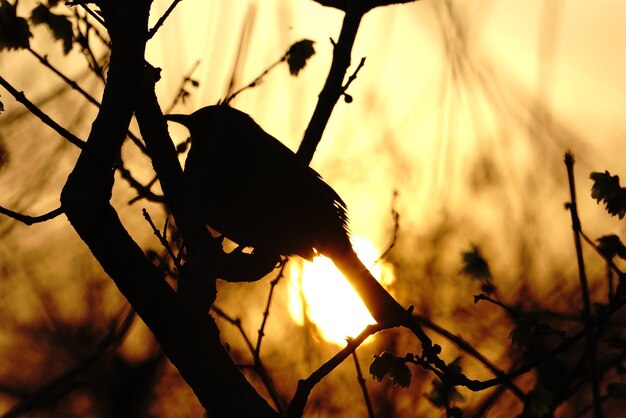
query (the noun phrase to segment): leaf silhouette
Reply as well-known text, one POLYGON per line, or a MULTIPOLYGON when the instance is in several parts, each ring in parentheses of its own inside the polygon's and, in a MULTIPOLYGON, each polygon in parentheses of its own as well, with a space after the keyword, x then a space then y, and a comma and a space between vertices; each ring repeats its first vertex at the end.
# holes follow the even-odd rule
POLYGON ((481 280, 490 281, 492 277, 487 261, 482 256, 477 245, 472 244, 472 248, 468 251, 462 253, 463 262, 462 273, 467 275, 474 279, 481 280))
POLYGON ((73 32, 72 25, 66 16, 53 14, 55 13, 50 12, 49 8, 42 4, 40 4, 32 11, 30 20, 36 25, 43 24, 47 25, 51 31, 55 39, 63 41, 63 50, 66 55, 71 51, 73 44, 73 32))
POLYGON ((289 68, 290 74, 294 76, 298 75, 300 71, 304 68, 309 58, 315 54, 315 50, 313 46, 314 42, 306 39, 297 42, 292 45, 285 55, 289 68))
POLYGON ((394 386, 398 386, 405 388, 410 385, 412 373, 406 364, 405 358, 396 357, 387 352, 382 352, 380 356, 374 355, 374 359, 370 365, 369 372, 377 381, 381 381, 386 376, 391 379, 394 386))
POLYGON ((599 203, 604 202, 607 212, 613 216, 617 215, 621 220, 626 214, 626 189, 620 186, 618 175, 612 176, 606 170, 604 173, 596 172, 592 172, 590 177, 594 182, 591 192, 592 198, 596 199, 599 203))
POLYGON ((32 36, 26 19, 17 16, 16 11, 17 1, 13 5, 7 0, 0 0, 0 51, 26 48, 30 47, 29 40, 32 36))
POLYGON ((603 256, 610 260, 617 256, 621 258, 626 260, 626 248, 617 235, 613 234, 609 234, 601 237, 597 240, 599 249, 603 256))
MULTIPOLYGON (((448 385, 437 378, 432 381, 433 386, 430 392, 426 396, 434 406, 441 408, 445 408, 457 402, 462 402, 465 400, 461 393, 453 386, 448 385)), ((458 357, 447 366, 451 373, 456 373, 460 374, 462 370, 460 365, 461 357, 458 357)), ((455 409, 459 410, 455 412, 458 416, 462 416, 462 411, 458 408, 455 409)))

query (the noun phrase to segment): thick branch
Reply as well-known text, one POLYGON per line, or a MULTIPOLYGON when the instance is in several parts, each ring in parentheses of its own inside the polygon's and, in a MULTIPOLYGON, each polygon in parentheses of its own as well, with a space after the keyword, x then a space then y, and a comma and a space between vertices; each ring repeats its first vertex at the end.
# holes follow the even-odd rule
POLYGON ((111 62, 101 107, 85 147, 63 190, 61 197, 62 205, 72 225, 129 302, 155 335, 165 353, 180 372, 211 416, 217 418, 250 416, 274 418, 278 416, 247 382, 233 363, 220 341, 218 330, 214 322, 206 313, 200 314, 171 288, 124 228, 117 214, 109 202, 113 180, 113 168, 130 122, 139 93, 144 94, 140 87, 144 69, 144 52, 150 0, 127 2, 119 0, 102 3, 102 9, 112 40, 111 62))

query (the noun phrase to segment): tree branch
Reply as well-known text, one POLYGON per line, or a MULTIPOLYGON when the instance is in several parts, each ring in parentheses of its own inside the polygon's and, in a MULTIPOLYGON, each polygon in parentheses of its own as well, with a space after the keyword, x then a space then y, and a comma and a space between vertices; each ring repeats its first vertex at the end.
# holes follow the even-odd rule
POLYGON ((0 213, 23 223, 29 226, 33 224, 38 223, 44 222, 55 218, 63 213, 63 209, 60 207, 49 212, 45 214, 37 216, 31 216, 22 214, 0 206, 0 213))
POLYGON ((86 143, 64 128, 53 120, 30 101, 26 97, 23 92, 21 92, 16 89, 6 80, 0 75, 0 83, 17 101, 21 103, 34 115, 39 118, 42 122, 50 127, 71 143, 82 149, 86 143))
POLYGON ((387 323, 379 323, 367 326, 358 336, 348 341, 345 347, 341 350, 314 372, 309 377, 298 382, 297 389, 288 408, 288 418, 301 418, 309 396, 313 388, 325 377, 344 361, 348 357, 370 336, 381 331, 398 326, 395 320, 387 323))
MULTIPOLYGON (((136 105, 150 119, 150 105, 156 106, 146 94, 142 82, 144 75, 144 53, 150 0, 130 1, 116 0, 101 3, 102 10, 112 42, 111 62, 101 107, 95 120, 87 143, 65 185, 61 197, 62 205, 72 225, 108 274, 157 338, 164 352, 178 369, 211 416, 216 418, 250 416, 277 418, 277 414, 254 390, 239 371, 220 342, 218 328, 206 312, 201 313, 173 291, 124 228, 109 201, 113 182, 113 168, 136 105)), ((161 118, 153 121, 156 126, 166 132, 165 121, 161 118)), ((151 135, 153 126, 144 119, 143 126, 151 135)))
POLYGON ((306 163, 310 163, 321 139, 334 107, 344 91, 342 87, 346 72, 350 64, 352 49, 364 11, 360 10, 348 10, 345 15, 338 42, 334 46, 332 63, 325 83, 319 96, 318 102, 310 121, 305 131, 303 139, 297 152, 298 156, 306 163))
MULTIPOLYGON (((569 210, 571 214, 576 253, 579 273, 579 279, 582 296, 584 321, 588 328, 592 322, 591 301, 582 250, 581 235, 581 227, 580 220, 578 215, 576 197, 573 167, 574 163, 574 156, 569 152, 565 154, 564 162, 566 166, 568 178, 570 194, 569 210)), ((602 418, 603 414, 601 398, 596 363, 597 353, 597 345, 594 333, 591 328, 588 335, 587 349, 591 366, 591 378, 595 418, 602 418)))

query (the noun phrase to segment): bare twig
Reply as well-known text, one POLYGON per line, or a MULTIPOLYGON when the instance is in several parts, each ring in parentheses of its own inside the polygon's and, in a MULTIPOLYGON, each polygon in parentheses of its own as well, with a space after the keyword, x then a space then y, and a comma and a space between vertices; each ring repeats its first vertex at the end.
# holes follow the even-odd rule
POLYGON ((572 221, 572 228, 574 233, 574 237, 579 273, 579 278, 582 295, 582 299, 584 310, 584 314, 588 320, 591 315, 591 301, 589 293, 588 281, 586 275, 580 235, 581 230, 581 226, 577 210, 575 186, 573 169, 574 159, 572 154, 568 153, 565 156, 565 163, 567 170, 570 193, 570 201, 568 204, 568 209, 570 210, 572 221))
POLYGON ((604 258, 611 270, 620 275, 624 274, 622 272, 612 260, 607 258, 602 252, 597 244, 587 236, 582 229, 579 232, 584 241, 592 247, 598 254, 604 258))
POLYGON ((291 49, 288 49, 278 60, 271 64, 259 75, 256 78, 246 85, 235 91, 223 100, 223 104, 227 104, 231 102, 241 93, 249 89, 256 87, 261 84, 263 80, 267 75, 271 71, 275 68, 280 64, 286 61, 289 55, 291 49))
MULTIPOLYGON (((469 343, 459 336, 454 334, 432 322, 431 320, 423 316, 420 315, 415 317, 426 327, 430 329, 452 342, 461 349, 481 363, 496 376, 504 376, 505 372, 497 367, 469 343)), ((524 400, 525 396, 524 392, 512 382, 504 382, 504 386, 512 392, 517 397, 521 400, 524 400)))
MULTIPOLYGON (((73 80, 68 77, 55 67, 48 61, 47 57, 40 55, 29 46, 28 51, 39 60, 42 65, 49 69, 63 80, 68 85, 73 89, 77 91, 91 103, 100 108, 100 102, 83 89, 73 80)), ((137 136, 128 130, 127 135, 136 146, 145 154, 147 153, 145 146, 137 136)))
POLYGON ((270 290, 267 301, 265 309, 263 313, 263 319, 260 327, 258 331, 258 335, 257 342, 255 347, 254 352, 255 357, 260 357, 260 351, 262 340, 265 335, 264 331, 270 311, 271 304, 275 287, 284 276, 284 271, 288 262, 284 258, 281 262, 281 266, 279 271, 277 277, 270 282, 270 290))
POLYGON ((355 350, 352 354, 353 360, 354 358, 355 367, 357 375, 357 380, 361 389, 367 409, 369 418, 375 418, 375 416, 373 408, 370 397, 367 390, 366 383, 362 373, 357 354, 355 350))
POLYGON ((97 3, 94 1, 83 1, 77 0, 75 1, 67 1, 64 3, 68 6, 74 6, 78 5, 82 7, 87 13, 99 23, 103 26, 106 27, 105 23, 102 17, 93 11, 89 6, 89 4, 97 3))
POLYGON ((31 216, 22 214, 8 209, 0 206, 0 213, 23 223, 29 226, 33 224, 47 221, 52 219, 62 214, 64 210, 60 207, 49 212, 45 214, 37 216, 31 216))
POLYGON ((90 38, 90 32, 93 31, 100 40, 110 49, 111 45, 95 28, 91 23, 86 15, 81 15, 77 7, 74 12, 76 27, 76 32, 79 34, 75 36, 76 42, 81 49, 83 55, 87 61, 88 67, 105 85, 106 82, 103 69, 91 48, 89 40, 90 38), (85 26, 84 30, 80 25, 81 21, 85 26))
POLYGON ((356 337, 347 341, 346 346, 325 363, 312 373, 308 378, 299 380, 296 391, 289 405, 287 417, 291 418, 301 418, 303 414, 305 406, 312 389, 316 385, 339 365, 349 356, 370 336, 384 330, 396 327, 398 326, 398 321, 381 322, 368 326, 356 337))
POLYGON ((159 19, 153 28, 151 28, 148 32, 148 40, 152 38, 157 32, 164 23, 174 9, 182 0, 173 0, 173 1, 170 5, 166 11, 159 19))
POLYGON ((86 25, 87 29, 87 33, 91 32, 101 41, 103 45, 107 46, 110 50, 111 46, 111 42, 108 38, 103 35, 98 27, 94 26, 88 18, 88 12, 86 12, 84 16, 76 15, 80 17, 82 22, 86 25))
POLYGON ((164 203, 165 201, 164 196, 153 193, 150 189, 154 182, 155 181, 150 182, 145 186, 133 177, 130 171, 126 169, 122 160, 118 159, 115 166, 119 172, 122 178, 126 180, 138 193, 138 197, 131 199, 128 203, 129 205, 142 198, 144 198, 150 201, 155 202, 164 203))
MULTIPOLYGON (((27 99, 23 92, 18 91, 0 75, 0 83, 17 101, 21 103, 34 115, 39 118, 42 122, 50 127, 71 143, 81 149, 85 147, 85 142, 61 126, 41 110, 33 103, 27 99)), ((154 194, 146 187, 136 180, 124 166, 120 159, 118 159, 115 166, 119 169, 122 176, 133 187, 138 191, 140 195, 152 201, 159 202, 164 202, 163 197, 154 194)), ((145 152, 145 148, 141 142, 132 133, 128 132, 129 137, 134 138, 134 143, 145 152)))
POLYGON ((172 101, 172 103, 168 106, 164 112, 164 114, 170 113, 178 102, 179 102, 182 98, 183 102, 188 93, 185 88, 188 83, 192 83, 194 86, 197 83, 191 78, 193 74, 201 62, 198 60, 194 62, 191 68, 188 72, 183 78, 180 85, 176 95, 172 101))
POLYGON ((55 67, 49 62, 46 56, 42 56, 30 47, 26 49, 36 58, 37 58, 42 65, 49 69, 62 79, 65 83, 78 92, 90 102, 95 105, 99 107, 101 103, 83 89, 73 80, 68 77, 55 67))
POLYGON ((223 102, 224 104, 228 104, 237 96, 244 91, 255 87, 259 85, 262 81, 265 76, 273 69, 285 60, 284 57, 279 60, 273 63, 267 68, 258 76, 252 81, 248 84, 242 87, 238 90, 230 94, 223 102))
POLYGON ((504 393, 506 392, 506 387, 503 385, 497 387, 489 397, 480 404, 480 405, 475 411, 472 416, 472 418, 480 418, 485 417, 487 413, 504 393))
MULTIPOLYGON (((463 386, 472 391, 480 391, 509 382, 518 377, 529 372, 549 360, 569 350, 582 339, 588 336, 594 329, 607 323, 611 316, 621 309, 626 305, 626 297, 606 307, 596 318, 592 318, 590 325, 583 328, 569 337, 563 339, 560 344, 550 351, 543 352, 532 360, 517 367, 505 374, 494 378, 481 381, 477 380, 471 380, 461 373, 446 373, 436 369, 428 364, 417 364, 432 371, 443 381, 447 384, 453 386, 463 386)), ((434 365, 441 369, 439 364, 434 365)))
POLYGON ((181 267, 179 259, 174 252, 166 238, 167 224, 167 220, 165 225, 163 234, 161 234, 159 230, 153 222, 147 210, 143 207, 142 212, 144 217, 151 227, 155 236, 158 238, 160 243, 166 250, 174 263, 177 270, 180 271, 181 267))
POLYGON ((86 143, 64 128, 53 120, 30 101, 26 97, 23 92, 17 90, 0 75, 0 83, 17 101, 21 103, 34 115, 42 121, 42 122, 50 127, 71 143, 82 149, 86 143))
MULTIPOLYGON (((590 327, 592 319, 591 308, 591 301, 582 250, 581 235, 581 225, 577 210, 575 186, 573 167, 574 163, 574 156, 569 152, 565 154, 564 162, 566 166, 570 192, 570 201, 568 205, 571 215, 579 274, 579 278, 582 295, 584 312, 584 318, 586 327, 590 327)), ((594 402, 594 414, 595 418, 601 418, 603 415, 600 391, 596 364, 597 350, 594 333, 591 328, 588 334, 587 350, 589 354, 591 364, 592 384, 592 389, 594 402)))
POLYGON ((283 417, 286 415, 286 410, 285 403, 276 390, 276 387, 271 378, 260 357, 256 354, 256 350, 250 339, 244 331, 240 318, 233 318, 213 303, 211 310, 217 314, 220 317, 237 328, 253 357, 253 364, 249 365, 239 365, 240 368, 247 368, 255 372, 260 378, 271 397, 274 404, 283 417))
POLYGON ((342 86, 342 95, 347 96, 346 92, 351 83, 356 79, 359 72, 364 65, 365 63, 366 58, 362 57, 356 69, 355 70, 348 79, 346 83, 342 86))
POLYGON ((390 242, 385 250, 378 258, 377 262, 378 261, 384 260, 395 246, 399 236, 400 226, 399 222, 400 218, 400 214, 395 207, 395 202, 398 194, 396 190, 394 192, 392 201, 391 214, 393 221, 393 228, 392 237, 390 242))

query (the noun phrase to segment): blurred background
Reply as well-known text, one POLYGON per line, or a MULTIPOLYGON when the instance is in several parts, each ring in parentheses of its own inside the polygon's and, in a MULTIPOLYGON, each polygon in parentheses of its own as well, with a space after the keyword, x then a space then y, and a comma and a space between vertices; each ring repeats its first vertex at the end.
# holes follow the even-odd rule
MULTIPOLYGON (((625 237, 625 223, 608 216, 590 195, 592 170, 624 176, 626 96, 624 46, 626 5, 619 1, 537 0, 514 2, 499 0, 424 0, 410 4, 377 9, 364 16, 353 52, 351 73, 363 56, 367 60, 348 90, 354 102, 339 101, 311 164, 348 204, 352 235, 365 242, 371 264, 393 243, 378 267, 388 288, 402 303, 463 338, 500 368, 506 370, 522 358, 507 336, 515 325, 502 309, 487 303, 474 304, 473 295, 481 292, 480 283, 462 274, 463 253, 476 245, 487 261, 501 300, 524 311, 574 316, 581 307, 570 216, 563 206, 569 198, 564 152, 573 152, 582 228, 593 239, 610 233, 625 237)), ((135 408, 124 417, 202 417, 202 408, 145 329, 63 217, 29 227, 2 216, 0 222, 0 414, 25 404, 30 417, 117 417, 128 404, 135 408)), ((250 82, 279 59, 295 41, 313 39, 316 54, 295 78, 284 63, 271 70, 260 85, 237 96, 232 105, 250 114, 264 129, 296 151, 330 66, 333 39, 337 40, 344 13, 307 0, 241 0, 237 2, 186 0, 179 5, 149 45, 147 60, 164 71, 156 89, 164 110, 173 102, 185 75, 199 82, 173 110, 184 114, 220 100, 250 82)), ((336 332, 313 316, 314 307, 336 317, 352 318, 355 309, 342 302, 306 299, 318 288, 332 293, 342 278, 316 282, 330 275, 294 259, 274 291, 261 354, 279 398, 288 402, 297 384, 340 349, 342 337, 356 335, 368 321, 354 317, 352 330, 336 332)), ((35 216, 58 207, 60 191, 79 151, 30 114, 4 90, 0 91, 6 111, 0 115, 0 206, 35 216)), ((0 52, 0 74, 50 116, 79 137, 86 138, 97 109, 37 61, 32 51, 0 52)), ((385 350, 398 355, 418 351, 417 340, 397 330, 370 339, 357 352, 377 417, 444 416, 423 396, 432 389, 433 376, 415 368, 412 384, 405 390, 372 380, 367 371, 372 355, 385 350)), ((305 416, 367 417, 353 362, 348 360, 314 389, 305 416)), ((274 275, 254 284, 220 284, 217 306, 231 318, 239 318, 246 335, 255 340, 274 275)), ((158 205, 142 200, 129 204, 138 194, 118 176, 112 201, 130 232, 146 251, 163 252, 140 211, 145 207, 161 227, 165 216, 158 205)), ((34 28, 30 47, 98 99, 103 83, 89 71, 77 47, 66 56, 44 27, 34 28)), ((463 355, 462 368, 473 379, 487 379, 493 374, 442 337, 432 334, 447 362, 463 355)), ((605 262, 586 248, 585 253, 594 301, 606 303, 605 262)), ((253 361, 239 330, 221 317, 217 322, 235 360, 247 366, 253 361)), ((153 178, 150 161, 129 142, 123 148, 124 165, 145 185, 153 178)), ((488 416, 509 417, 522 412, 520 403, 504 392, 488 416)), ((558 411, 570 417, 590 403, 587 386, 558 411)), ((463 410, 475 411, 494 391, 474 393, 461 389, 463 410)), ((171 2, 156 0, 151 16, 154 24, 171 2)), ((185 141, 187 132, 172 125, 169 130, 177 144, 185 141)), ((537 376, 532 372, 517 381, 521 388, 532 388, 537 376)), ((17 14, 27 17, 36 2, 21 0, 17 14)), ((262 393, 269 393, 257 373, 245 371, 262 393)), ((92 39, 98 57, 106 55, 106 47, 92 39)), ((60 4, 54 12, 69 15, 72 10, 60 4)))

